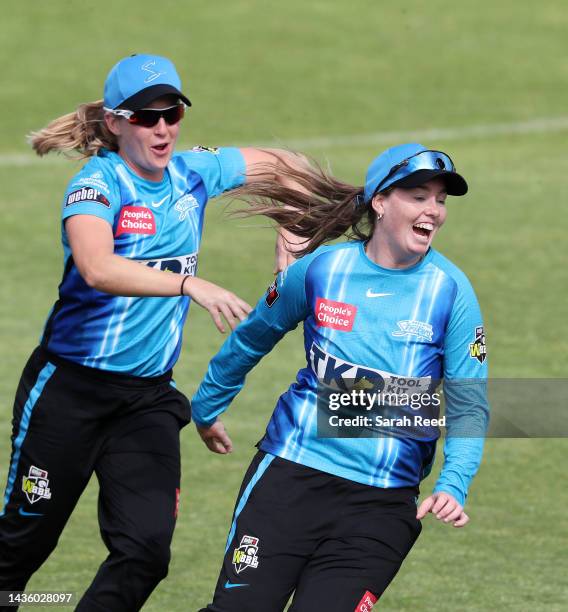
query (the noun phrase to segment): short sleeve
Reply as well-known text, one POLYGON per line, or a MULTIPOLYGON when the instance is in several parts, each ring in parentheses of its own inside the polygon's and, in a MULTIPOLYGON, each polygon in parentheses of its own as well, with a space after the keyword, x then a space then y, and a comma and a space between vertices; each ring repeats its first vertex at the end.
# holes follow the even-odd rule
POLYGON ((99 217, 113 224, 115 215, 120 207, 120 194, 115 180, 109 170, 95 157, 78 173, 69 181, 62 203, 62 219, 64 220, 74 215, 85 214, 99 217))
POLYGON ((246 168, 244 158, 239 148, 228 147, 216 148, 209 148, 200 146, 180 154, 185 164, 192 170, 201 176, 207 192, 208 198, 214 198, 229 190, 234 189, 244 184, 246 176, 246 168))

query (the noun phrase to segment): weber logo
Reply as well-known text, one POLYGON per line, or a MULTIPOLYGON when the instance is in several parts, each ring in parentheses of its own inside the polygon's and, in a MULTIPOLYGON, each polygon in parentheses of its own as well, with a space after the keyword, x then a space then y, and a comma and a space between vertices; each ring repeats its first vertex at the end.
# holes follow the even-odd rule
POLYGON ((84 187, 69 194, 66 199, 65 207, 84 201, 93 201, 103 205, 107 208, 111 206, 109 201, 99 190, 92 188, 84 187))

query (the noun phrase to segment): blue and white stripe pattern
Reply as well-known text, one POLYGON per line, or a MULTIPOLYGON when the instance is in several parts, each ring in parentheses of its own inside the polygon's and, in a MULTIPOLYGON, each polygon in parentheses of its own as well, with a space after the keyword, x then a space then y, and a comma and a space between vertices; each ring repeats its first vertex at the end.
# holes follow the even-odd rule
MULTIPOLYGON (((77 214, 86 214, 103 218, 112 226, 115 237, 115 253, 136 262, 184 274, 195 274, 206 204, 208 200, 242 184, 245 169, 243 156, 238 149, 222 148, 215 152, 203 150, 174 154, 161 182, 147 181, 135 174, 116 153, 106 151, 89 161, 70 182, 63 201, 62 220, 77 214), (137 231, 118 231, 118 225, 125 207, 132 207, 152 219, 152 230, 149 234, 137 231), (90 199, 68 202, 68 195, 82 189, 90 190, 90 199), (93 189, 104 196, 106 203, 93 199, 93 189)), ((157 376, 170 369, 176 361, 181 350, 182 332, 190 302, 188 297, 150 298, 112 296, 88 287, 72 264, 60 284, 60 300, 44 332, 49 350, 67 359, 90 367, 142 376, 157 376)), ((62 236, 66 264, 70 262, 71 252, 63 223, 62 236)))
POLYGON ((260 446, 262 450, 295 462, 365 484, 386 488, 417 485, 432 460, 437 436, 350 438, 317 437, 317 408, 318 373, 347 371, 350 364, 404 378, 439 379, 447 375, 460 378, 486 378, 486 364, 469 357, 469 344, 474 341, 475 328, 482 325, 481 316, 473 290, 464 275, 442 255, 432 250, 414 267, 401 270, 384 269, 368 258, 362 242, 350 242, 321 248, 291 265, 277 281, 278 299, 269 306, 263 297, 249 317, 228 339, 210 364, 207 374, 192 401, 193 417, 198 424, 206 426, 225 410, 243 385, 246 374, 274 345, 285 333, 303 321, 307 366, 298 372, 297 379, 279 399, 260 446), (325 325, 316 316, 316 306, 320 300, 341 304, 355 313, 351 329, 325 325))

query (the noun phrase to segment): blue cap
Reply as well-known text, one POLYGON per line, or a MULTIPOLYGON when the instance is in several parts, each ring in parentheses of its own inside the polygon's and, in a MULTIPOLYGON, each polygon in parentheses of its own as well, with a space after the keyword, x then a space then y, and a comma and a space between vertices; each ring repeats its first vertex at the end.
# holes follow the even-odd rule
POLYGON ((158 97, 170 94, 177 95, 186 105, 191 106, 189 99, 181 93, 181 81, 172 62, 166 58, 154 55, 136 54, 121 60, 111 69, 106 79, 104 89, 104 106, 111 109, 122 108, 134 111, 141 109, 158 97))
POLYGON ((442 177, 446 183, 447 193, 451 195, 464 195, 468 189, 465 179, 455 171, 455 167, 450 157, 441 151, 433 151, 418 143, 408 143, 389 148, 372 161, 367 171, 364 190, 364 202, 369 202, 375 194, 394 186, 401 187, 416 187, 436 177, 442 177))

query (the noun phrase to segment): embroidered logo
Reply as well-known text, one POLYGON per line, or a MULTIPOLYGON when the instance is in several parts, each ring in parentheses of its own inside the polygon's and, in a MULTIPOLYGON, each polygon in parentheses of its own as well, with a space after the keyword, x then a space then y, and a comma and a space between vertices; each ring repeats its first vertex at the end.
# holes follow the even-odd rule
POLYGON ((23 476, 22 483, 22 489, 31 505, 42 499, 48 500, 51 499, 51 491, 49 487, 48 472, 32 465, 27 476, 23 476))
POLYGON ((174 207, 179 214, 178 221, 183 221, 189 216, 189 212, 199 206, 199 204, 195 197, 189 193, 182 196, 176 203, 174 207))
POLYGON ((246 535, 242 537, 239 547, 235 548, 233 555, 233 563, 236 573, 240 573, 249 567, 253 569, 257 568, 259 564, 258 554, 259 544, 259 538, 246 535))
POLYGON ((484 362, 487 356, 487 352, 486 339, 483 326, 477 326, 475 330, 474 342, 469 344, 469 356, 474 359, 478 360, 481 365, 484 362))
POLYGON ((402 320, 397 322, 399 329, 392 332, 392 336, 396 337, 413 336, 431 343, 434 331, 431 324, 414 320, 402 320))

